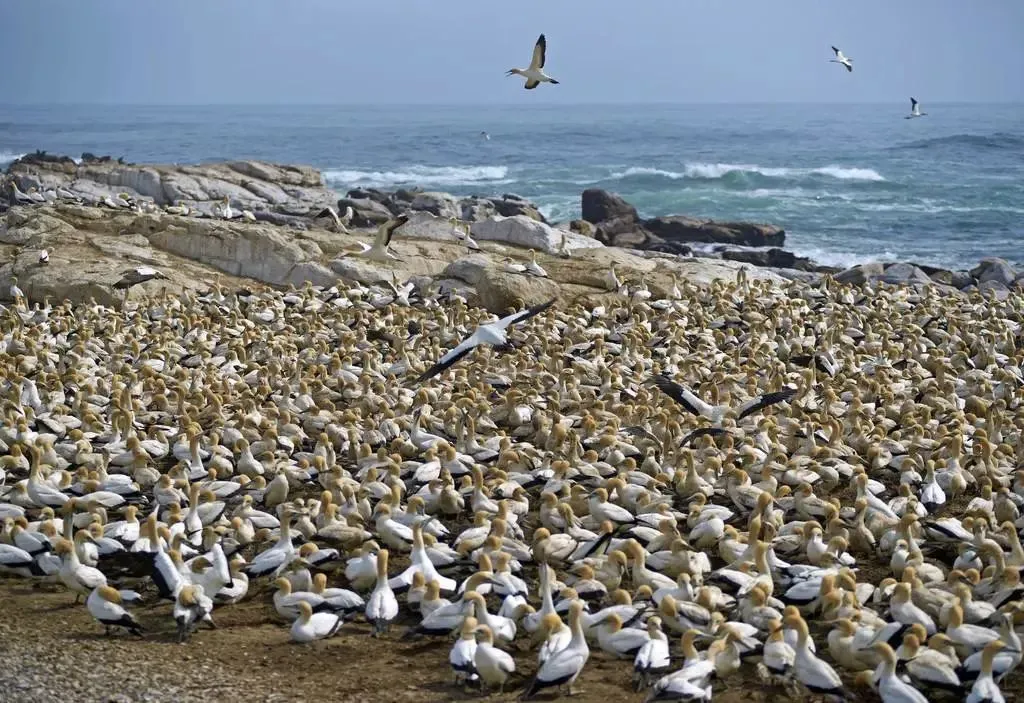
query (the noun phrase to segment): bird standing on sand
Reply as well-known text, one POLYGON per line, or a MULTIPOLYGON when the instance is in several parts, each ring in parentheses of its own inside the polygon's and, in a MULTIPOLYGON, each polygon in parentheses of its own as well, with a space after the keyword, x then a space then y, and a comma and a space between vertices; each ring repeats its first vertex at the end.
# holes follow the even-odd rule
POLYGON ((921 112, 919 102, 915 98, 911 97, 910 99, 911 103, 911 113, 904 118, 906 119, 910 119, 927 115, 926 113, 921 112))
POLYGON ((832 62, 838 63, 846 67, 849 73, 853 71, 852 63, 852 59, 845 56, 841 50, 834 46, 831 47, 835 54, 835 58, 829 61, 832 62))
POLYGON ((527 79, 523 88, 530 90, 536 88, 541 82, 545 82, 553 84, 557 84, 560 82, 545 74, 543 70, 545 64, 546 54, 546 40, 544 34, 540 34, 534 48, 531 62, 528 68, 524 69, 517 68, 513 68, 508 71, 506 75, 519 75, 527 79))

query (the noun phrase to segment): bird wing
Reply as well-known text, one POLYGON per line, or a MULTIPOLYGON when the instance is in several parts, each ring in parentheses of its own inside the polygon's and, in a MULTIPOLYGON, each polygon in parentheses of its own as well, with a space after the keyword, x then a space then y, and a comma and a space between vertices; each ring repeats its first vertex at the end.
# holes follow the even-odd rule
POLYGON ((840 50, 837 47, 833 46, 831 47, 836 56, 839 57, 841 54, 840 50))
POLYGON ((663 374, 662 374, 652 377, 652 382, 663 392, 692 414, 696 415, 711 416, 712 408, 689 390, 685 387, 673 381, 663 374))
POLYGON ((529 67, 529 71, 536 71, 544 67, 546 56, 546 39, 544 34, 541 34, 536 43, 533 52, 531 63, 529 67))
POLYGON ((916 106, 918 102, 915 98, 912 97, 910 98, 912 109, 916 106))
POLYGON ((472 350, 479 343, 475 333, 441 357, 437 363, 417 378, 417 383, 421 383, 441 373, 457 362, 472 350))
POLYGON ((383 224, 378 231, 378 238, 382 243, 385 248, 389 246, 395 230, 396 230, 407 222, 409 218, 408 214, 404 213, 397 217, 383 224))
POLYGON ((763 394, 750 400, 741 407, 737 420, 741 419, 765 407, 787 400, 796 394, 796 389, 792 388, 785 388, 780 391, 763 394))
POLYGON ((850 64, 848 59, 847 61, 848 62, 844 64, 849 72, 852 72, 853 68, 851 62, 850 64))
POLYGON ((534 306, 513 314, 501 319, 492 325, 503 330, 514 324, 522 322, 544 311, 553 305, 556 299, 554 298, 546 302, 534 306))
POLYGON ((527 90, 531 90, 536 88, 539 84, 539 82, 535 80, 528 80, 523 87, 527 90))
POLYGON ((694 440, 705 435, 718 436, 729 433, 725 428, 709 427, 703 427, 705 428, 700 428, 688 434, 681 442, 680 447, 684 447, 694 440))

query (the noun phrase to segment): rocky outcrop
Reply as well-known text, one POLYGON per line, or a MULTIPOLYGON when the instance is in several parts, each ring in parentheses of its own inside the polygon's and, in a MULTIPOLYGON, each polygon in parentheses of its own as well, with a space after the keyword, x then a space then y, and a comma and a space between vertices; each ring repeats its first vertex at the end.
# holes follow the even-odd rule
POLYGON ((967 293, 978 292, 995 295, 1000 299, 1007 297, 1015 286, 1022 286, 1024 280, 1019 280, 1016 271, 1006 260, 998 258, 986 258, 969 271, 953 271, 910 263, 892 263, 874 262, 854 266, 835 275, 836 281, 856 285, 883 283, 894 285, 937 285, 939 289, 952 292, 961 291, 967 293))
POLYGON ((741 262, 763 267, 791 269, 801 271, 826 272, 834 272, 839 270, 820 266, 807 257, 800 257, 791 252, 777 248, 755 249, 725 250, 720 253, 723 259, 741 262))
POLYGON ((781 246, 785 240, 785 234, 782 228, 772 225, 741 222, 718 222, 683 216, 654 217, 643 221, 644 228, 660 238, 673 243, 720 243, 752 247, 781 246))
POLYGON ((595 225, 615 220, 621 220, 625 222, 636 222, 640 219, 636 208, 619 196, 604 190, 596 188, 590 188, 583 191, 581 198, 582 219, 595 225))

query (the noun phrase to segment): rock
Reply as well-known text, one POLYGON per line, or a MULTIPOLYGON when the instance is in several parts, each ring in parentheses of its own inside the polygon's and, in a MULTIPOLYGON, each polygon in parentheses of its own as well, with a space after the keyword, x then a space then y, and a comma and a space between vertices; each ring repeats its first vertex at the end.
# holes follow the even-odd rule
POLYGON ((455 198, 446 193, 432 192, 423 192, 415 195, 410 204, 410 209, 418 211, 426 211, 436 216, 446 218, 461 216, 461 210, 455 198))
POLYGON ((757 266, 775 268, 782 268, 803 271, 816 271, 817 265, 808 258, 797 256, 793 253, 779 248, 772 248, 765 250, 727 250, 720 253, 723 259, 748 263, 757 266))
POLYGON ((460 212, 460 219, 469 222, 475 222, 487 219, 497 214, 497 209, 492 201, 474 197, 464 199, 459 202, 460 212))
POLYGON ((981 289, 980 284, 989 281, 997 281, 1007 288, 1012 285, 1018 274, 1011 265, 1004 259, 996 257, 990 257, 982 259, 976 267, 970 270, 969 274, 978 281, 979 289, 981 289))
POLYGON ((502 315, 520 304, 532 306, 560 296, 560 286, 550 279, 524 275, 507 273, 499 270, 492 270, 480 278, 476 286, 480 304, 494 314, 502 315))
POLYGON ((874 280, 884 274, 885 268, 884 264, 877 262, 857 265, 836 274, 835 280, 841 283, 855 285, 862 285, 870 280, 874 280))
POLYGON ((611 220, 624 219, 630 222, 636 222, 639 218, 636 208, 619 196, 599 188, 589 188, 584 190, 581 197, 582 213, 582 219, 593 224, 599 224, 611 220))
POLYGON ((472 236, 479 241, 497 241, 548 253, 557 253, 564 235, 566 249, 570 251, 580 248, 590 248, 601 245, 596 241, 578 234, 555 229, 544 223, 531 219, 523 214, 512 217, 497 217, 473 224, 471 230, 472 236))
POLYGON ((779 246, 784 244, 785 234, 783 229, 773 225, 738 222, 718 222, 683 216, 670 216, 653 218, 643 221, 643 226, 653 234, 669 242, 698 242, 721 243, 754 247, 779 246))
POLYGON ((569 221, 569 230, 587 237, 596 237, 597 233, 597 228, 591 223, 585 220, 579 219, 577 220, 569 221))
POLYGON ((942 285, 952 286, 957 289, 961 289, 974 284, 974 279, 967 271, 953 271, 938 269, 931 271, 924 267, 920 267, 935 282, 942 285))
POLYGON ((454 242, 462 242, 461 237, 446 217, 437 217, 426 211, 410 213, 409 220, 396 231, 394 236, 406 239, 428 240, 454 242))
POLYGON ((491 260, 486 256, 478 254, 473 254, 454 260, 443 270, 444 277, 458 279, 474 286, 478 283, 492 265, 491 260))
POLYGON ((359 258, 343 257, 330 261, 329 268, 340 278, 365 284, 374 284, 392 280, 393 269, 384 264, 359 258))
POLYGON ((990 278, 979 283, 977 287, 978 291, 984 296, 994 295, 996 299, 1001 301, 1006 299, 1010 293, 1010 288, 1000 280, 994 278, 990 278))
POLYGON ((522 215, 541 222, 547 222, 546 219, 534 205, 526 201, 518 199, 492 199, 491 202, 497 213, 506 217, 512 217, 518 215, 522 215))
POLYGON ((372 200, 385 206, 390 201, 391 195, 374 188, 356 188, 351 190, 346 194, 346 198, 359 200, 364 199, 372 200))
POLYGON ((887 283, 894 284, 927 283, 932 283, 931 279, 923 270, 911 263, 894 263, 885 267, 884 271, 881 275, 877 276, 877 280, 887 283))
POLYGON ((393 217, 393 213, 383 204, 371 199, 362 199, 342 198, 337 201, 337 209, 339 216, 343 215, 347 207, 353 207, 353 217, 349 225, 355 227, 375 227, 388 221, 393 217))
POLYGON ((294 266, 283 281, 300 287, 308 281, 315 286, 331 287, 337 283, 339 276, 330 269, 319 263, 306 261, 294 266))

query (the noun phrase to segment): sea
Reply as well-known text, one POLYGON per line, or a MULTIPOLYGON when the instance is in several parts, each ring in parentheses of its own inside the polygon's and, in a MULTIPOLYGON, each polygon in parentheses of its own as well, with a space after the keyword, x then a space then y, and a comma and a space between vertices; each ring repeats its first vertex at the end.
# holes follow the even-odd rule
POLYGON ((596 186, 622 195, 645 216, 678 215, 772 223, 786 228, 786 248, 823 264, 843 267, 870 261, 907 261, 949 268, 969 268, 985 256, 999 256, 1024 266, 1024 104, 922 104, 926 117, 905 120, 910 104, 777 104, 537 105, 526 97, 514 105, 464 106, 0 106, 0 168, 23 153, 39 149, 78 157, 84 152, 119 156, 133 162, 192 163, 237 159, 310 164, 321 169, 326 183, 341 194, 358 185, 386 189, 415 186, 462 195, 520 194, 536 202, 553 222, 578 218, 582 190, 596 186))

